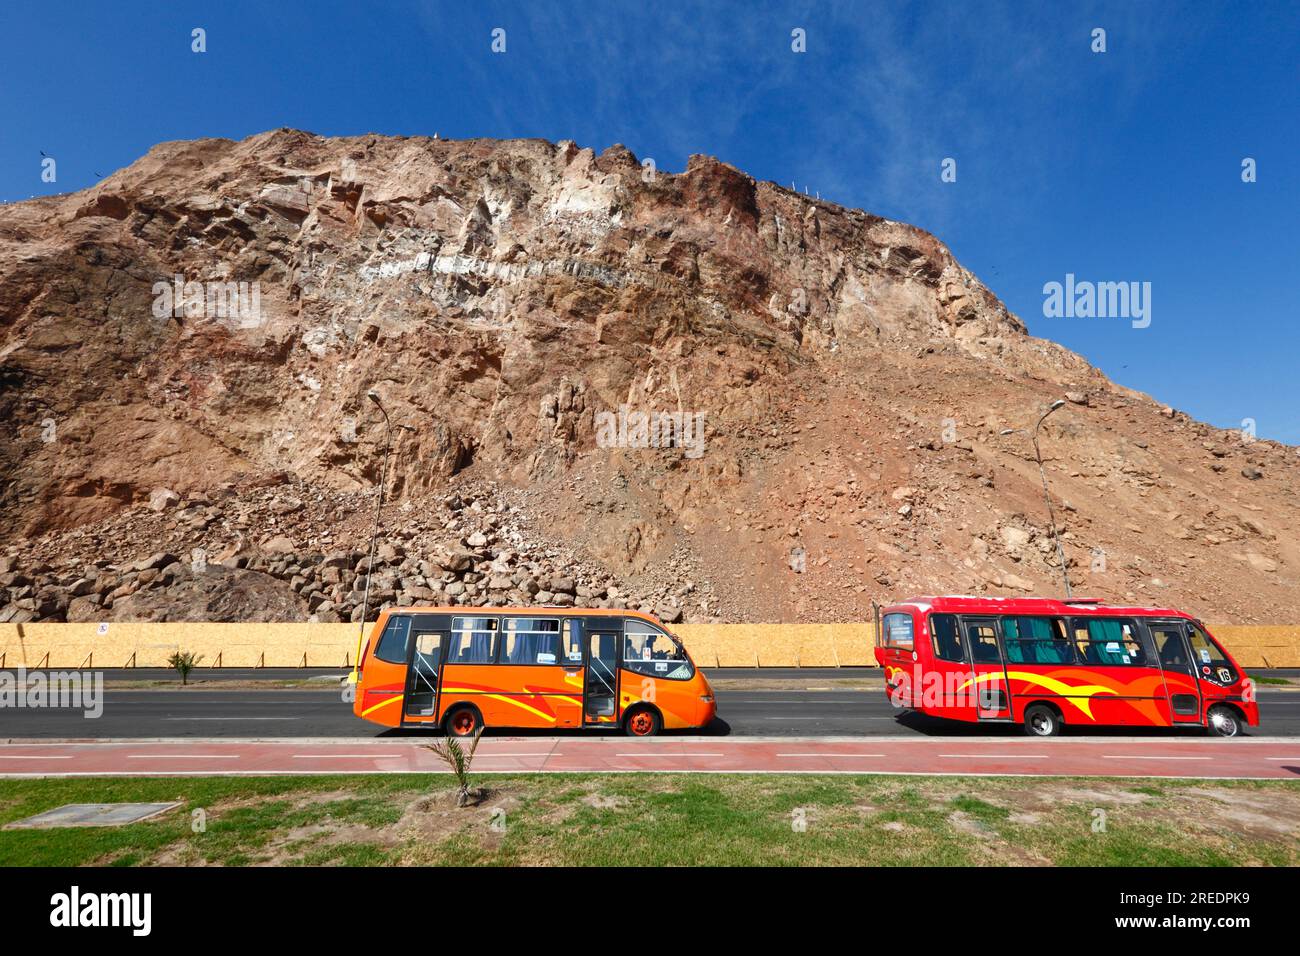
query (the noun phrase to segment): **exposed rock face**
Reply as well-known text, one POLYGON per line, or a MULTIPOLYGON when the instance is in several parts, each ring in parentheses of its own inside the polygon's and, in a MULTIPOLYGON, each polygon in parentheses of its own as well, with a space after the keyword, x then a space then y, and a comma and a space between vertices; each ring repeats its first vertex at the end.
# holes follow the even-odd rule
POLYGON ((573 607, 629 607, 659 614, 665 620, 680 619, 684 599, 694 599, 705 613, 718 607, 709 585, 697 586, 689 575, 689 557, 673 562, 674 575, 642 575, 636 587, 619 586, 607 570, 585 563, 568 548, 540 539, 523 516, 528 492, 501 493, 490 486, 423 503, 418 511, 408 503, 393 510, 390 536, 374 550, 373 573, 368 548, 340 548, 331 539, 365 540, 369 503, 363 494, 318 492, 303 499, 279 488, 187 502, 177 518, 163 518, 142 508, 124 511, 94 527, 37 543, 20 572, 16 558, 0 559, 0 623, 57 620, 80 622, 127 620, 168 621, 360 621, 366 609, 370 620, 387 607, 422 605, 505 606, 539 603, 573 607), (187 538, 197 542, 210 536, 233 542, 216 553, 200 545, 185 550, 132 557, 159 540, 187 538), (238 529, 273 526, 281 533, 260 545, 249 545, 238 529), (82 564, 77 556, 90 550, 97 558, 82 564))
MULTIPOLYGON (((375 562, 412 586, 381 589, 386 600, 637 602, 694 618, 860 620, 869 601, 908 591, 1055 591, 1056 568, 1031 451, 1021 429, 1054 397, 1070 399, 1044 426, 1043 441, 1078 592, 1167 604, 1240 620, 1295 621, 1300 609, 1296 451, 1209 428, 1111 383, 1072 352, 1026 335, 1023 324, 928 233, 794 193, 700 156, 682 174, 653 177, 621 146, 597 155, 568 143, 319 137, 285 129, 250 138, 163 144, 90 191, 0 208, 0 534, 15 562, 0 575, 0 617, 36 619, 117 611, 81 574, 88 562, 114 574, 157 549, 233 557, 282 579, 310 613, 359 614, 332 571, 354 573, 367 541, 386 432, 366 391, 376 389, 398 430, 394 429, 386 539, 406 548, 375 562), (694 448, 605 447, 639 431, 609 426, 621 407, 701 422, 704 442, 694 448), (482 511, 529 530, 527 542, 512 543, 449 504, 471 488, 482 511), (571 593, 550 584, 578 567, 571 593), (412 573, 444 552, 451 566, 412 573)), ((171 592, 184 575, 143 587, 171 592)))
POLYGON ((308 605, 293 589, 264 574, 211 565, 198 571, 179 569, 169 578, 160 578, 155 588, 144 584, 120 598, 96 603, 91 597, 75 599, 67 613, 68 621, 124 621, 185 622, 253 620, 272 622, 292 622, 308 620, 308 605))

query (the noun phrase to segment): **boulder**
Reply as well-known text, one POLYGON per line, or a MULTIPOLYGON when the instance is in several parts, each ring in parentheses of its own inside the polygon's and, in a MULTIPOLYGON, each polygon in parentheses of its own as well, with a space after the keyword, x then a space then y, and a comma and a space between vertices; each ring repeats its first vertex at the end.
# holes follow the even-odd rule
POLYGON ((665 605, 656 610, 655 615, 659 620, 667 624, 678 623, 682 620, 683 614, 682 608, 674 605, 665 605))
POLYGON ((176 492, 166 488, 157 488, 150 492, 148 507, 155 512, 161 512, 178 505, 181 499, 176 492))
POLYGON ((263 551, 270 554, 291 554, 294 550, 294 545, 290 539, 282 535, 277 535, 261 542, 260 546, 263 551))
POLYGON ((160 569, 178 560, 176 556, 168 552, 159 552, 149 557, 136 562, 131 566, 133 570, 140 572, 160 569))
POLYGON ((92 578, 81 578, 74 582, 68 589, 68 593, 74 597, 79 597, 91 594, 97 592, 96 584, 96 580, 92 578))

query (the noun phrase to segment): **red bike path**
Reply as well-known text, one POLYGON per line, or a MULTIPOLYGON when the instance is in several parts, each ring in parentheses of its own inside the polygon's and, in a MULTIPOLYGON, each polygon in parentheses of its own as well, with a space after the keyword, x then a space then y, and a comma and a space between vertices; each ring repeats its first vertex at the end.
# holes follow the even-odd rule
MULTIPOLYGON (((980 738, 904 737, 843 738, 591 737, 503 737, 482 738, 472 769, 483 773, 572 772, 656 772, 902 774, 1300 779, 1300 741, 1291 738, 1171 739, 1101 737, 1042 739, 1015 737, 980 738)), ((14 740, 0 743, 0 777, 320 774, 327 773, 397 773, 445 771, 445 765, 420 740, 312 738, 244 740, 179 738, 84 741, 14 740)))

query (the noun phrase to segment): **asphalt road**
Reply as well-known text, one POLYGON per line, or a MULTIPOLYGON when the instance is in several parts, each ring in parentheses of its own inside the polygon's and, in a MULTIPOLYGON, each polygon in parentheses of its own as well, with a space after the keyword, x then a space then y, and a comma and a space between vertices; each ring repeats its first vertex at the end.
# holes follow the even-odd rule
MULTIPOLYGON (((355 718, 338 689, 110 689, 105 689, 102 713, 97 719, 84 718, 81 710, 0 707, 0 740, 19 738, 81 738, 202 737, 241 738, 405 736, 355 718)), ((830 737, 912 734, 927 736, 1018 735, 1019 727, 951 723, 909 714, 899 716, 880 690, 718 689, 719 720, 707 730, 708 735, 830 737)), ((1300 691, 1259 690, 1263 726, 1257 732, 1271 736, 1300 737, 1300 691)), ((1179 736, 1196 731, 1112 729, 1085 732, 1101 736, 1179 736)), ((827 676, 846 677, 844 671, 802 671, 793 672, 814 687, 827 676)), ((729 670, 727 677, 749 677, 729 670)), ((535 735, 554 736, 549 730, 535 735)))

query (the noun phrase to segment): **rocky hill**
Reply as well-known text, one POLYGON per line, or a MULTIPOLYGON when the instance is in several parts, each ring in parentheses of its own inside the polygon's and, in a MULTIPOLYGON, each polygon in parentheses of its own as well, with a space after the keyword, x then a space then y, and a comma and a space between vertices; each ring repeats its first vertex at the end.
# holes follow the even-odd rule
POLYGON ((384 532, 372 586, 375 603, 549 603, 646 607, 691 620, 861 620, 876 601, 914 592, 1059 593, 1059 576, 1031 444, 1024 432, 1054 398, 1070 398, 1043 426, 1042 442, 1076 594, 1184 607, 1221 621, 1280 623, 1300 620, 1300 460, 1295 449, 1214 429, 1110 381, 1076 354, 1027 334, 1022 323, 934 237, 913 227, 809 198, 698 155, 681 174, 653 173, 619 145, 598 154, 568 143, 379 137, 328 138, 282 129, 246 139, 164 143, 89 191, 0 207, 0 620, 358 618, 386 431, 372 389, 394 425, 384 532))

